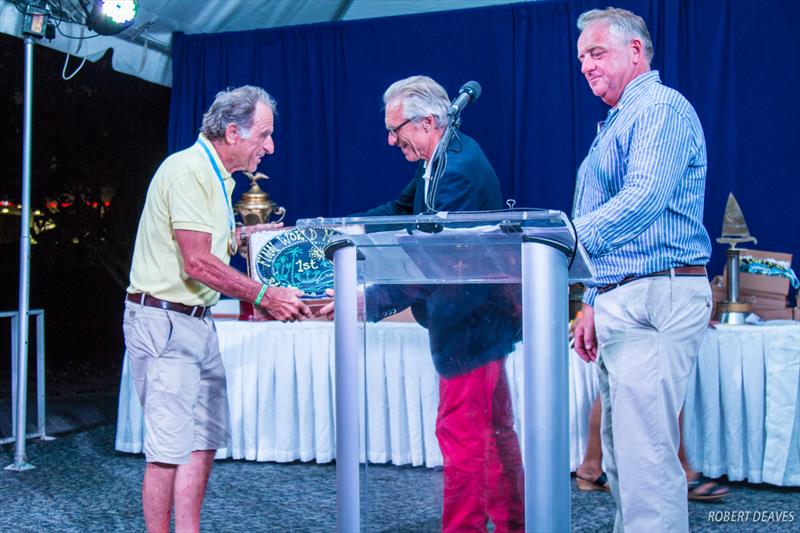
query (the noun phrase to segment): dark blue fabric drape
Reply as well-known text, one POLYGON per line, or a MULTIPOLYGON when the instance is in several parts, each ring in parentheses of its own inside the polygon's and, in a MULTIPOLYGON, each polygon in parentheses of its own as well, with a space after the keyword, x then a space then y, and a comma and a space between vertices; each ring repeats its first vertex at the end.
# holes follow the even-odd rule
MULTIPOLYGON (((169 140, 171 152, 194 143, 202 115, 219 89, 246 84, 262 85, 278 100, 279 116, 276 125, 276 155, 264 159, 260 169, 272 178, 263 187, 288 210, 287 222, 306 217, 345 215, 393 199, 414 171, 397 149, 387 145, 381 105, 381 93, 393 81, 414 74, 430 74, 454 96, 464 81, 475 79, 483 85, 482 97, 464 112, 462 129, 480 142, 500 177, 504 197, 517 199, 517 206, 554 208, 570 212, 576 170, 608 108, 590 93, 576 60, 577 16, 587 9, 606 5, 595 1, 545 1, 447 12, 211 35, 175 35, 173 42, 173 80, 169 140)), ((723 210, 729 192, 736 194, 760 249, 800 253, 800 107, 796 105, 800 87, 800 40, 794 27, 800 16, 800 3, 795 0, 621 0, 613 3, 642 15, 651 31, 656 53, 653 63, 667 85, 677 88, 693 103, 705 128, 709 157, 705 221, 712 238, 720 235, 723 210)), ((725 247, 715 245, 711 272, 721 272, 725 247)), ((237 198, 247 181, 240 177, 237 198)))

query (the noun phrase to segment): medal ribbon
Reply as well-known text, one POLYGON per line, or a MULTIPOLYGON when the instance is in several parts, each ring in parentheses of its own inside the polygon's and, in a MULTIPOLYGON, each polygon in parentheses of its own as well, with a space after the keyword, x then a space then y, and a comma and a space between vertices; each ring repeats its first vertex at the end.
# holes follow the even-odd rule
MULTIPOLYGON (((227 193, 227 189, 219 168, 209 149, 202 140, 198 139, 197 144, 202 147, 205 152, 222 188, 223 195, 223 199, 225 202, 228 214, 228 219, 231 235, 233 235, 235 241, 235 220, 231 201, 227 193)), ((231 250, 231 255, 235 254, 236 250, 231 250)))

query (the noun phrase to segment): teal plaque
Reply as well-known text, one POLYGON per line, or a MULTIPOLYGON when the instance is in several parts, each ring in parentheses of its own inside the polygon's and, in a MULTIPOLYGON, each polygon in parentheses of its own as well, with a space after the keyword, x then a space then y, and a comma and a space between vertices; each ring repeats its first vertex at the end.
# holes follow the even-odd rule
POLYGON ((250 248, 250 268, 251 276, 258 281, 272 287, 293 287, 305 292, 305 298, 325 298, 325 289, 333 288, 333 264, 325 257, 324 252, 332 237, 347 233, 354 233, 353 227, 310 227, 298 228, 292 227, 277 231, 252 233, 250 248))

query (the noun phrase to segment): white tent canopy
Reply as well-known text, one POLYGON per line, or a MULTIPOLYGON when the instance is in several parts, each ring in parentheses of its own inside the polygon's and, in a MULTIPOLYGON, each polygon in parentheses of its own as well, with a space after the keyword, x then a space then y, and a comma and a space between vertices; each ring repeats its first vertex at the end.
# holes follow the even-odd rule
MULTIPOLYGON (((171 37, 173 32, 180 31, 187 34, 210 33, 258 29, 342 20, 349 20, 476 7, 509 3, 513 0, 139 0, 139 10, 134 25, 115 36, 98 36, 83 40, 67 38, 63 35, 88 37, 96 34, 81 24, 62 22, 54 40, 41 39, 38 44, 96 62, 110 47, 114 50, 112 64, 114 69, 164 86, 171 86, 171 37)), ((25 4, 27 0, 0 0, 0 32, 21 37, 22 15, 18 7, 25 4)), ((75 20, 83 20, 83 14, 77 3, 91 0, 50 0, 48 4, 59 6, 75 20)))

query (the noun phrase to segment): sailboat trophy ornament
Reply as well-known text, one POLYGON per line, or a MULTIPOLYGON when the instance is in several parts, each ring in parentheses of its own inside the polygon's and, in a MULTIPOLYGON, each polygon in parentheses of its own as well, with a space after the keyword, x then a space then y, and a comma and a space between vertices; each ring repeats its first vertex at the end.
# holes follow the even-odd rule
POLYGON ((280 217, 275 222, 279 222, 283 220, 285 213, 284 207, 279 206, 270 198, 269 194, 263 191, 256 182, 260 179, 269 180, 267 175, 259 172, 255 173, 243 172, 250 179, 251 185, 248 191, 242 194, 240 199, 235 206, 236 211, 241 217, 246 226, 267 223, 272 215, 280 217))
POLYGON ((749 303, 739 302, 739 267, 741 250, 735 246, 745 242, 752 242, 757 244, 757 239, 750 234, 741 209, 733 194, 730 192, 723 218, 722 236, 716 242, 723 244, 729 244, 730 248, 726 251, 727 261, 727 287, 726 300, 720 303, 718 307, 718 319, 721 324, 745 324, 747 316, 751 313, 751 307, 749 303))

